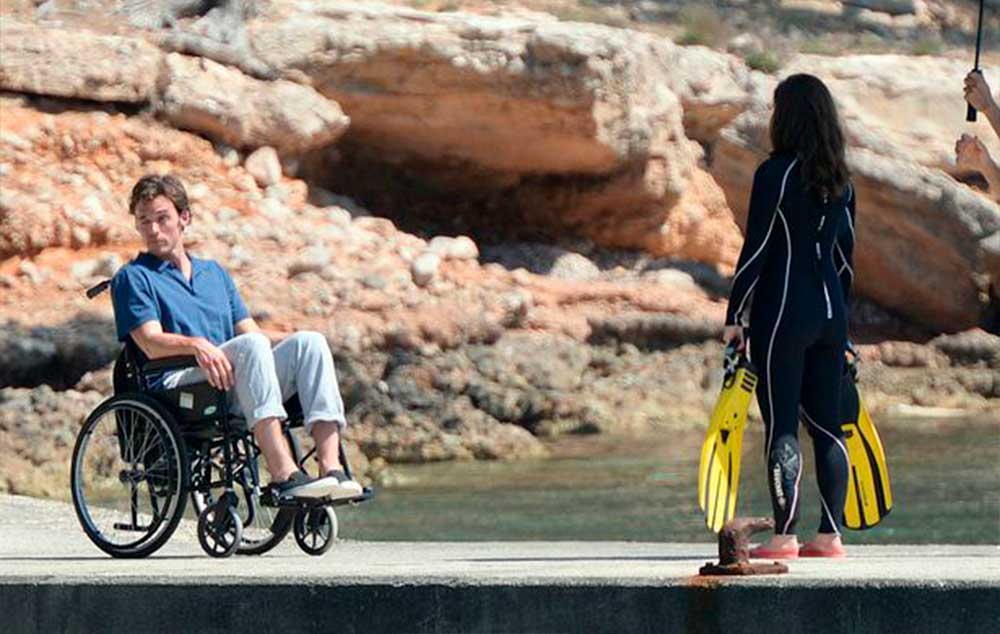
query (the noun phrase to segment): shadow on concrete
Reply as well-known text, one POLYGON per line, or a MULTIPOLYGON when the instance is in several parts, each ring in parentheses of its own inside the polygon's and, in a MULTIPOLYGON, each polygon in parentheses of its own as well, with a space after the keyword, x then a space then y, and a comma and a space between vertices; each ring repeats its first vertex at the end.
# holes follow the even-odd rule
MULTIPOLYGON (((11 557, 6 557, 0 556, 0 561, 115 561, 115 558, 105 555, 91 555, 65 556, 47 555, 31 556, 18 555, 11 557)), ((166 559, 204 559, 205 557, 201 555, 158 555, 145 560, 146 561, 158 561, 166 559)), ((137 561, 134 559, 122 559, 121 562, 132 562, 137 561)))

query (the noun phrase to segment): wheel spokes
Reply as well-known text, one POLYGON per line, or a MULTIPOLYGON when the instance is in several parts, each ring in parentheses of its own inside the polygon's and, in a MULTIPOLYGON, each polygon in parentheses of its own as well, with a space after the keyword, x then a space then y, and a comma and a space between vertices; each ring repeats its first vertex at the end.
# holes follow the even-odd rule
POLYGON ((82 439, 76 464, 76 486, 81 508, 81 518, 88 522, 94 534, 112 546, 124 550, 136 548, 157 535, 175 507, 180 474, 178 470, 176 445, 165 440, 166 427, 134 408, 124 406, 110 408, 90 423, 82 439), (144 459, 153 459, 150 465, 141 464, 144 459))

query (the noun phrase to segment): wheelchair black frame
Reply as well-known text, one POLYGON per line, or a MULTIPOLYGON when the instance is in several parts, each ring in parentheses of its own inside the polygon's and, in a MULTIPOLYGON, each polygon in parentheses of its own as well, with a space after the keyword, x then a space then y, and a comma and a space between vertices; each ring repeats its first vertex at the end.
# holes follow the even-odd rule
MULTIPOLYGON (((114 394, 118 396, 134 392, 153 399, 163 407, 179 432, 184 467, 187 471, 187 490, 179 491, 182 496, 198 493, 210 494, 213 487, 222 486, 225 492, 214 503, 217 509, 236 505, 235 483, 238 469, 251 468, 254 488, 261 486, 259 458, 261 451, 249 429, 234 430, 233 422, 241 418, 230 412, 230 400, 227 391, 214 389, 216 401, 214 411, 193 421, 178 414, 175 405, 162 397, 163 390, 156 389, 152 378, 169 371, 197 367, 196 358, 189 356, 141 360, 146 357, 129 336, 115 362, 113 372, 114 394), (212 455, 221 445, 224 473, 223 480, 212 480, 212 455), (238 466, 234 464, 233 450, 237 442, 242 442, 247 459, 238 466)), ((261 504, 286 511, 296 510, 300 512, 323 506, 333 507, 359 503, 372 498, 375 493, 368 487, 364 487, 362 495, 354 498, 332 499, 274 498, 270 489, 257 490, 261 504)), ((294 461, 302 468, 315 453, 315 448, 303 454, 301 445, 291 430, 303 422, 301 410, 282 421, 282 435, 288 439, 294 461)), ((346 476, 354 479, 341 438, 338 448, 339 457, 346 476)), ((96 297, 110 286, 111 280, 105 280, 86 291, 88 299, 96 297)), ((254 521, 256 510, 248 498, 247 503, 247 525, 254 521)), ((250 482, 243 481, 244 495, 250 496, 250 482)), ((136 513, 136 505, 133 499, 132 514, 136 513)))

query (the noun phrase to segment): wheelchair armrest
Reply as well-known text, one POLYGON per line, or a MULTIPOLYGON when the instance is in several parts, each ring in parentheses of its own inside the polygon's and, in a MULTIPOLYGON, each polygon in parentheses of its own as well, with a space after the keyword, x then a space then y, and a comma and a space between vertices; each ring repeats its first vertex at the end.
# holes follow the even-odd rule
POLYGON ((172 356, 148 360, 139 370, 143 373, 158 371, 180 369, 191 367, 197 367, 197 361, 195 356, 172 356))

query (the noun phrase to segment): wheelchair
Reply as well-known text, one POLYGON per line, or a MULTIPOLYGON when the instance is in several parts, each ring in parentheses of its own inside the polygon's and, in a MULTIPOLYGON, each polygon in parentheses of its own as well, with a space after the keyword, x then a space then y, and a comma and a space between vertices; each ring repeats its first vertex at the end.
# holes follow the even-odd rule
MULTIPOLYGON (((136 344, 127 340, 113 367, 113 395, 101 403, 86 419, 76 439, 71 466, 72 499, 77 516, 86 535, 98 548, 116 558, 141 558, 151 555, 167 542, 183 518, 189 496, 198 517, 197 536, 202 549, 212 557, 228 557, 234 554, 259 555, 272 550, 291 532, 302 551, 317 557, 328 551, 339 534, 334 507, 371 500, 375 492, 366 486, 360 496, 347 499, 279 497, 262 484, 259 464, 261 452, 243 418, 229 413, 227 394, 203 382, 167 390, 152 390, 153 377, 166 371, 196 366, 195 357, 174 357, 145 361, 136 344)), ((282 429, 297 464, 304 470, 315 449, 305 454, 292 429, 304 426, 303 413, 296 395, 284 404, 288 417, 282 429)), ((108 289, 108 279, 87 290, 89 299, 108 289)), ((342 443, 339 455, 347 477, 353 477, 342 443)))

